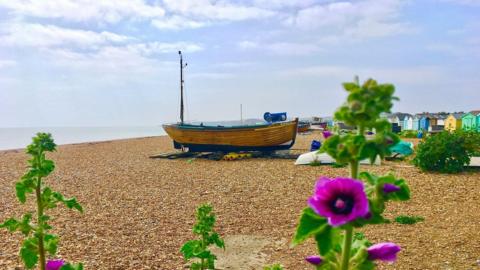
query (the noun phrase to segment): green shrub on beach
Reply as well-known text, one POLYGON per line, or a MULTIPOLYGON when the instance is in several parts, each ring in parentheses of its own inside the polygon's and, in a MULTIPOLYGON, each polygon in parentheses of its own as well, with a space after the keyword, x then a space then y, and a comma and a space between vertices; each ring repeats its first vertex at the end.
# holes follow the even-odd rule
POLYGON ((219 234, 213 230, 216 218, 213 212, 213 208, 208 204, 203 204, 197 210, 197 222, 193 228, 193 233, 199 236, 199 239, 191 240, 185 243, 180 250, 186 260, 197 259, 197 262, 193 262, 190 266, 190 269, 195 270, 215 269, 215 264, 216 256, 207 248, 211 245, 216 245, 217 247, 225 249, 224 240, 220 238, 219 234))
POLYGON ((278 264, 275 264, 270 266, 266 266, 262 269, 265 270, 282 270, 284 269, 282 265, 278 264))
POLYGON ((396 217, 395 218, 395 222, 400 223, 398 224, 411 225, 425 220, 424 219, 424 218, 420 216, 411 216, 401 215, 396 217))
POLYGON ((418 131, 414 130, 404 130, 400 132, 399 136, 405 138, 417 138, 418 134, 418 131))
POLYGON ((480 134, 473 132, 458 131, 450 133, 446 131, 444 131, 433 136, 425 138, 417 147, 416 155, 413 161, 415 165, 425 171, 433 171, 445 173, 457 173, 463 171, 465 167, 464 166, 470 164, 470 158, 479 151, 480 139, 480 134))

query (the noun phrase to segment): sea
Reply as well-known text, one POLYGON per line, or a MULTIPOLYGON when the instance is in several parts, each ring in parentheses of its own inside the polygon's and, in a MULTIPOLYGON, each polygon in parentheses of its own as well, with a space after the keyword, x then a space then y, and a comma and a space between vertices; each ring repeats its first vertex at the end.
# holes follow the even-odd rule
POLYGON ((4 128, 0 128, 0 150, 5 150, 25 148, 29 144, 31 143, 31 139, 37 132, 44 132, 51 133, 54 140, 57 145, 77 143, 104 141, 122 139, 167 135, 161 126, 129 126, 127 127, 38 127, 4 128))

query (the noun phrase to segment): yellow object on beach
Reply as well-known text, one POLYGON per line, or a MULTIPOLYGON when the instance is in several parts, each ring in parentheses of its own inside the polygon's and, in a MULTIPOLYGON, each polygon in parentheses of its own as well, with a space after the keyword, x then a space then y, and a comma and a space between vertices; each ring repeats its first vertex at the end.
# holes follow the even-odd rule
POLYGON ((243 159, 247 158, 251 158, 252 156, 252 154, 248 153, 239 153, 231 152, 223 156, 223 160, 229 161, 243 159))

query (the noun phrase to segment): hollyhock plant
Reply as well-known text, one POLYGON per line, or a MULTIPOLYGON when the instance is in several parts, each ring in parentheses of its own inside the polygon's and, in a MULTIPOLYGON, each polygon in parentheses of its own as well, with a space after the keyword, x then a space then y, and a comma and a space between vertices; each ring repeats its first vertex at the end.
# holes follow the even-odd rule
POLYGON ((0 228, 5 228, 11 232, 21 232, 25 238, 22 243, 19 254, 24 264, 26 269, 32 269, 38 264, 40 270, 80 270, 84 268, 81 263, 76 265, 66 264, 62 261, 58 260, 53 260, 46 262, 47 255, 55 256, 59 243, 59 236, 49 233, 53 228, 49 223, 52 218, 46 214, 47 211, 56 207, 60 204, 64 204, 67 208, 77 210, 83 212, 82 206, 77 202, 76 198, 68 198, 46 185, 45 178, 55 170, 55 163, 51 160, 46 159, 46 152, 55 152, 56 146, 50 134, 46 133, 38 133, 32 139, 32 143, 26 147, 26 151, 31 157, 28 161, 28 170, 19 180, 15 185, 16 196, 20 203, 25 204, 30 194, 34 195, 36 202, 36 212, 31 211, 27 212, 20 218, 10 218, 0 224, 0 228))
POLYGON ((387 201, 407 201, 410 197, 410 191, 404 179, 398 179, 392 174, 378 176, 365 172, 359 172, 359 162, 367 158, 373 163, 378 157, 382 158, 390 154, 389 145, 398 142, 399 138, 391 130, 391 125, 387 120, 379 118, 382 113, 389 113, 395 99, 393 85, 387 84, 379 84, 375 81, 370 79, 361 86, 357 79, 354 83, 345 83, 344 88, 349 92, 347 100, 335 113, 335 119, 356 128, 357 133, 337 134, 328 134, 319 152, 327 152, 338 164, 350 164, 350 177, 338 177, 333 179, 322 177, 316 183, 313 194, 307 201, 308 207, 303 209, 292 244, 297 245, 312 237, 317 243, 318 252, 320 256, 310 256, 304 259, 317 269, 344 270, 368 270, 375 269, 375 260, 394 262, 401 248, 393 243, 381 243, 372 246, 364 236, 358 238, 358 233, 354 234, 354 229, 369 225, 381 224, 390 222, 383 217, 387 201), (375 135, 366 137, 365 133, 370 130, 375 130, 375 135))
POLYGON ((308 199, 308 204, 318 215, 328 218, 328 223, 332 226, 340 226, 356 219, 368 215, 369 209, 368 200, 364 190, 364 185, 361 181, 347 178, 341 178, 331 179, 323 177, 317 181, 315 189, 314 195, 308 199))
POLYGON ((387 242, 386 243, 382 243, 376 244, 372 246, 367 249, 368 255, 368 259, 371 260, 379 260, 388 262, 392 262, 396 261, 397 257, 397 253, 401 251, 401 247, 393 243, 387 242))

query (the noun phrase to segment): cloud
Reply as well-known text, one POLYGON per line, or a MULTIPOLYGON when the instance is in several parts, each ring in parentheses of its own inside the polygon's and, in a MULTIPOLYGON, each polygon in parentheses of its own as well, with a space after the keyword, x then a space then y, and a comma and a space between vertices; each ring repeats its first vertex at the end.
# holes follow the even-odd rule
POLYGON ((439 0, 439 2, 442 2, 455 4, 459 5, 474 6, 480 6, 480 1, 476 0, 439 0))
POLYGON ((307 7, 315 3, 317 1, 313 0, 254 0, 253 2, 255 6, 259 7, 268 8, 273 8, 277 9, 286 8, 302 8, 307 7))
POLYGON ((260 47, 258 46, 260 45, 256 42, 250 41, 244 40, 246 41, 242 41, 238 43, 238 47, 242 49, 252 49, 260 47))
POLYGON ((283 55, 305 55, 323 51, 323 49, 315 44, 308 43, 288 42, 268 42, 262 43, 251 41, 240 41, 237 45, 240 49, 245 50, 263 50, 270 53, 274 54, 283 55))
POLYGON ((404 1, 398 0, 364 0, 362 1, 344 1, 320 4, 308 7, 300 10, 294 15, 289 17, 285 22, 286 25, 295 27, 305 31, 315 31, 322 30, 324 33, 332 35, 344 35, 350 37, 362 38, 369 37, 380 37, 409 31, 409 25, 395 21, 400 16, 400 11, 404 4, 404 1))
POLYGON ((167 18, 159 19, 152 20, 151 24, 155 27, 159 29, 173 30, 188 29, 193 29, 203 27, 209 24, 205 21, 198 21, 192 20, 179 16, 172 16, 167 18))
POLYGON ((149 18, 162 17, 165 13, 164 9, 157 5, 150 5, 141 0, 103 0, 99 1, 95 0, 50 0, 46 1, 28 0, 9 0, 0 2, 0 7, 2 6, 10 10, 14 14, 23 16, 27 16, 43 18, 54 18, 77 22, 85 22, 89 21, 109 23, 115 23, 127 19, 145 19, 149 18))
POLYGON ((317 66, 310 66, 283 70, 279 72, 279 75, 286 76, 294 78, 299 77, 313 77, 336 78, 341 81, 344 80, 353 79, 353 76, 358 75, 362 78, 374 78, 381 82, 389 82, 395 84, 400 83, 406 85, 436 85, 438 81, 440 81, 447 77, 448 73, 445 68, 438 66, 416 66, 393 68, 395 67, 387 67, 383 68, 379 67, 363 67, 357 68, 349 66, 329 65, 319 65, 317 66))
POLYGON ((194 16, 199 18, 212 20, 237 21, 251 19, 259 19, 269 17, 275 14, 273 11, 253 6, 247 6, 231 3, 227 1, 199 0, 163 0, 166 9, 170 12, 180 14, 186 17, 194 16))
POLYGON ((131 39, 125 36, 105 31, 101 32, 64 28, 52 25, 32 24, 27 24, 15 24, 7 26, 5 31, 0 36, 0 45, 9 46, 21 46, 42 47, 46 47, 66 45, 80 47, 95 46, 110 43, 123 43, 131 39))
POLYGON ((169 53, 176 52, 180 50, 184 52, 197 52, 203 50, 203 48, 200 44, 185 42, 175 42, 171 43, 155 42, 151 42, 147 43, 140 43, 136 44, 128 45, 128 49, 133 51, 138 52, 144 55, 150 55, 162 53, 169 53))
POLYGON ((108 73, 113 74, 117 71, 119 74, 130 73, 149 73, 155 65, 154 64, 155 60, 146 58, 134 50, 124 47, 118 47, 106 46, 94 52, 80 53, 66 49, 55 49, 57 50, 48 49, 44 50, 46 59, 54 64, 68 69, 81 70, 93 72, 94 70, 99 71, 105 76, 108 73))

